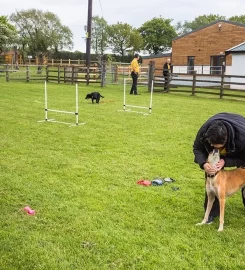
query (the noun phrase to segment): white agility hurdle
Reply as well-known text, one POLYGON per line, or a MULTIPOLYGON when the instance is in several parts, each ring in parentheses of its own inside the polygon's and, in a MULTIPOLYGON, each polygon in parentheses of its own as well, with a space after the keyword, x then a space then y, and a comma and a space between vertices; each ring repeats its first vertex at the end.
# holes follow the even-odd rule
POLYGON ((119 110, 121 111, 130 112, 139 113, 144 115, 148 115, 151 114, 152 110, 152 105, 153 89, 153 79, 151 85, 151 89, 150 102, 149 107, 145 106, 141 106, 133 105, 126 104, 126 81, 131 79, 124 79, 124 101, 123 110, 119 110), (138 111, 134 111, 130 109, 126 109, 127 107, 143 109, 145 109, 149 110, 149 113, 145 113, 138 111))
POLYGON ((84 123, 79 123, 79 114, 78 97, 78 86, 76 83, 76 88, 75 93, 76 97, 75 104, 75 112, 67 111, 52 109, 48 108, 48 99, 47 88, 47 84, 45 80, 45 87, 44 91, 45 97, 45 120, 37 121, 40 122, 50 122, 66 124, 72 126, 76 126, 86 124, 84 123), (48 119, 48 112, 54 112, 66 114, 71 114, 75 115, 76 120, 75 124, 68 123, 66 122, 57 121, 54 119, 48 119))

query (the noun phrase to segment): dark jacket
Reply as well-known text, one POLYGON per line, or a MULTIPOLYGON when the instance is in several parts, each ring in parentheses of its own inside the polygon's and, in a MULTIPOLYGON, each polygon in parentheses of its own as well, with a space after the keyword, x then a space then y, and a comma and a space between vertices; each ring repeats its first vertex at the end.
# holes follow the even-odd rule
POLYGON ((193 151, 195 156, 194 162, 199 164, 202 169, 206 161, 209 153, 213 148, 208 142, 205 137, 205 134, 207 130, 213 122, 215 120, 221 120, 227 128, 228 135, 226 145, 225 144, 226 150, 226 156, 222 157, 225 162, 225 167, 232 167, 234 166, 239 167, 245 165, 245 119, 243 116, 236 114, 223 112, 215 115, 209 119, 202 125, 197 134, 194 143, 193 147, 193 151))
POLYGON ((169 62, 170 68, 169 70, 168 67, 168 63, 166 62, 163 66, 163 74, 164 76, 168 76, 170 74, 171 70, 171 65, 169 62))

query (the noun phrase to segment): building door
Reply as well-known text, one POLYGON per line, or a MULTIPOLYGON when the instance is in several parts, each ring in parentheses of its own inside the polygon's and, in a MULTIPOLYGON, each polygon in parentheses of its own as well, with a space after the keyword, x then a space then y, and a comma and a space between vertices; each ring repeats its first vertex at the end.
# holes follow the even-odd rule
POLYGON ((193 56, 188 56, 187 63, 187 72, 188 74, 192 74, 194 70, 195 62, 195 57, 193 56))
POLYGON ((222 67, 225 67, 225 55, 219 55, 217 56, 211 56, 210 59, 210 74, 221 74, 222 72, 222 67))

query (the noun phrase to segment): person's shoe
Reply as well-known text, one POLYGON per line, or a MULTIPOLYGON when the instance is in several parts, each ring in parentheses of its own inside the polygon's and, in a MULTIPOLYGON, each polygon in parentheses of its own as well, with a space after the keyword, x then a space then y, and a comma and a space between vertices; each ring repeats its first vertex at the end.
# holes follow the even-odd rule
POLYGON ((205 223, 208 224, 208 225, 213 223, 214 222, 214 218, 216 217, 212 216, 209 216, 208 219, 209 220, 205 223))

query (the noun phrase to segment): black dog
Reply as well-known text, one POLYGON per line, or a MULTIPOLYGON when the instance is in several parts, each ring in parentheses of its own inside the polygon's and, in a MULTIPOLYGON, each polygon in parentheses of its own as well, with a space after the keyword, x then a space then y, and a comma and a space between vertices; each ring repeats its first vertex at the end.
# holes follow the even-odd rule
POLYGON ((97 104, 98 102, 99 104, 100 98, 100 97, 104 98, 104 96, 103 96, 98 92, 93 92, 91 93, 86 95, 85 99, 92 99, 92 102, 93 104, 95 99, 97 104))

